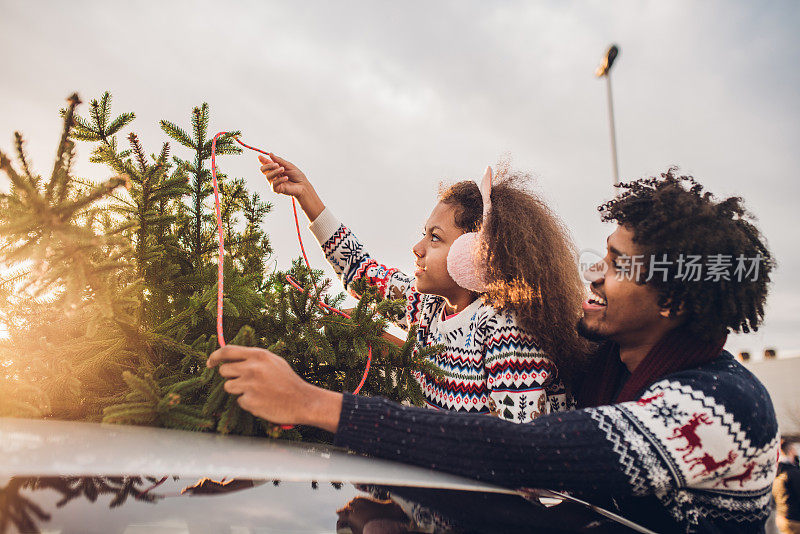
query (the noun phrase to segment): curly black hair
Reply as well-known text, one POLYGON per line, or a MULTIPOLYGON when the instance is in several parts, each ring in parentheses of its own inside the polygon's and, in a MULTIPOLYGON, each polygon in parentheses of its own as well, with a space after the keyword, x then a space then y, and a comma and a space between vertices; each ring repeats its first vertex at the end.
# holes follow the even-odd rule
POLYGON ((591 352, 592 345, 577 333, 575 326, 582 315, 581 304, 585 296, 584 286, 575 262, 577 254, 568 230, 540 196, 528 189, 532 179, 529 174, 511 169, 508 163, 501 161, 491 191, 491 208, 487 220, 483 222, 483 201, 478 185, 472 181, 462 181, 440 190, 440 201, 455 207, 455 224, 465 232, 480 230, 480 253, 486 269, 487 289, 481 298, 497 310, 513 310, 522 326, 535 338, 537 344, 557 366, 558 376, 568 382, 585 362, 585 356, 591 352))
POLYGON ((649 259, 659 260, 659 274, 644 282, 656 288, 659 294, 659 306, 670 309, 671 313, 683 311, 688 329, 700 337, 711 340, 720 339, 730 331, 747 333, 756 330, 763 321, 765 305, 770 279, 775 263, 762 235, 753 222, 755 217, 745 210, 741 197, 732 197, 719 201, 692 177, 679 175, 676 166, 657 177, 647 178, 618 185, 622 191, 616 198, 598 207, 604 222, 613 221, 631 230, 645 260, 643 272, 648 272, 649 259), (692 256, 700 256, 704 264, 712 257, 728 261, 735 270, 740 258, 747 260, 748 276, 728 272, 727 280, 704 271, 697 281, 678 276, 684 260, 692 256))

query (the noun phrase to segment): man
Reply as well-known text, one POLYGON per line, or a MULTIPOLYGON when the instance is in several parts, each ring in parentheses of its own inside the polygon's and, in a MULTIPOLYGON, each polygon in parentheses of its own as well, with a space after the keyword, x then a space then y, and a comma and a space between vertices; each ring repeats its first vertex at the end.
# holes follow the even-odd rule
POLYGON ((781 534, 800 534, 800 467, 798 467, 798 456, 795 443, 785 440, 781 441, 777 475, 772 490, 776 505, 776 523, 781 534))
POLYGON ((313 425, 336 433, 335 443, 355 451, 461 475, 509 487, 542 487, 573 492, 601 505, 616 506, 622 515, 660 532, 761 532, 769 512, 770 488, 774 477, 778 443, 776 418, 766 389, 722 348, 728 331, 755 330, 761 323, 773 259, 737 197, 718 202, 690 177, 678 176, 673 169, 659 177, 625 184, 621 195, 600 208, 603 220, 619 224, 608 240, 606 257, 590 271, 591 290, 579 328, 584 335, 603 342, 576 392, 584 409, 545 416, 521 427, 492 417, 448 413, 401 406, 379 398, 366 398, 324 390, 303 382, 282 358, 262 349, 229 346, 212 354, 207 363, 229 379, 224 386, 245 410, 276 423, 313 425))

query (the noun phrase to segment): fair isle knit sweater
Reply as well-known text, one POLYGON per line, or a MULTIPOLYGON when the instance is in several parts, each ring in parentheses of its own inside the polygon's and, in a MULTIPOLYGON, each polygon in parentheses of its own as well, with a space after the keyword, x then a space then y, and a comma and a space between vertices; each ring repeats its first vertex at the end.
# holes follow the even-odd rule
POLYGON ((453 317, 445 317, 445 301, 442 297, 418 293, 413 284, 414 278, 379 263, 371 258, 351 231, 339 222, 329 209, 325 209, 310 225, 328 260, 348 291, 353 281, 364 278, 379 289, 381 296, 406 300, 406 315, 398 325, 405 329, 417 324, 417 340, 420 346, 443 345, 445 350, 432 361, 442 373, 441 379, 420 371, 415 373, 430 408, 473 413, 493 413, 504 419, 520 423, 528 422, 540 415, 573 408, 574 404, 558 377, 554 364, 541 351, 530 333, 521 328, 512 311, 499 311, 477 299, 453 317))
POLYGON ((777 424, 770 397, 762 384, 726 351, 706 364, 666 375, 638 393, 638 400, 544 416, 526 425, 514 425, 492 418, 473 418, 397 405, 386 400, 345 394, 335 444, 353 451, 464 476, 510 488, 529 487, 570 491, 658 532, 762 532, 770 510, 770 488, 775 475, 778 445, 777 424))

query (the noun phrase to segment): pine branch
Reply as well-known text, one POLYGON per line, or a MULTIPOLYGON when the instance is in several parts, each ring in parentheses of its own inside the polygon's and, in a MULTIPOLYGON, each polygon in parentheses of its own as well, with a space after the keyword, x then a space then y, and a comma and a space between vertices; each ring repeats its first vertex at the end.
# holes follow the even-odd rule
POLYGON ((160 388, 150 375, 146 375, 143 377, 139 377, 127 371, 122 373, 123 380, 127 383, 130 388, 138 393, 145 399, 149 401, 157 401, 161 395, 160 388))
POLYGON ((203 148, 207 133, 208 119, 208 113, 209 109, 208 104, 204 102, 200 107, 195 107, 192 112, 192 125, 195 142, 194 148, 200 150, 203 148))
POLYGON ((137 135, 133 132, 128 135, 128 139, 132 147, 132 149, 140 168, 139 169, 141 173, 145 173, 148 169, 147 160, 144 150, 139 140, 137 135))
MULTIPOLYGON (((99 119, 97 123, 101 131, 106 131, 106 127, 110 113, 110 109, 111 97, 110 93, 106 91, 101 98, 101 101, 99 107, 99 119)), ((92 101, 93 107, 97 107, 95 105, 96 101, 92 101)))
POLYGON ((71 152, 73 145, 69 140, 69 136, 73 125, 75 109, 81 102, 76 92, 67 99, 69 106, 65 114, 61 138, 57 150, 57 155, 50 180, 46 186, 45 195, 45 201, 48 202, 55 196, 55 198, 63 198, 62 195, 66 189, 68 153, 71 152))
POLYGON ((19 175, 13 167, 9 158, 0 150, 0 167, 6 174, 10 180, 13 186, 24 192, 28 201, 32 204, 35 209, 42 209, 44 205, 44 201, 40 196, 36 185, 26 178, 19 175))
POLYGON ((65 221, 69 219, 77 212, 89 205, 106 196, 115 189, 121 186, 128 184, 129 180, 128 176, 114 176, 105 182, 100 184, 92 191, 81 198, 74 201, 65 203, 54 211, 61 219, 65 221))
POLYGON ((108 126, 105 132, 105 137, 110 137, 116 134, 123 128, 132 122, 135 118, 135 113, 123 113, 112 121, 108 126))
POLYGON ((20 132, 15 132, 15 146, 17 153, 17 158, 21 165, 25 177, 34 187, 38 187, 37 179, 30 170, 26 154, 24 150, 24 142, 20 132))
MULTIPOLYGON (((102 134, 91 125, 92 124, 81 117, 77 115, 73 117, 74 123, 74 127, 71 136, 73 139, 85 141, 101 141, 103 138, 102 134)), ((60 110, 63 118, 66 114, 66 109, 60 110)))
POLYGON ((160 123, 162 130, 171 138, 188 148, 194 148, 193 142, 189 135, 185 131, 175 124, 169 121, 161 120, 160 123))

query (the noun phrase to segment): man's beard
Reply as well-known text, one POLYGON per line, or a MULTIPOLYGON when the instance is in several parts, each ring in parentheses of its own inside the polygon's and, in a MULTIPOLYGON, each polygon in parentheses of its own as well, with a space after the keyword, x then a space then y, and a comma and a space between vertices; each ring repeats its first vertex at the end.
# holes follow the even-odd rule
POLYGON ((579 321, 576 328, 578 334, 582 337, 590 341, 595 342, 601 342, 607 340, 605 336, 587 327, 582 317, 579 321))

